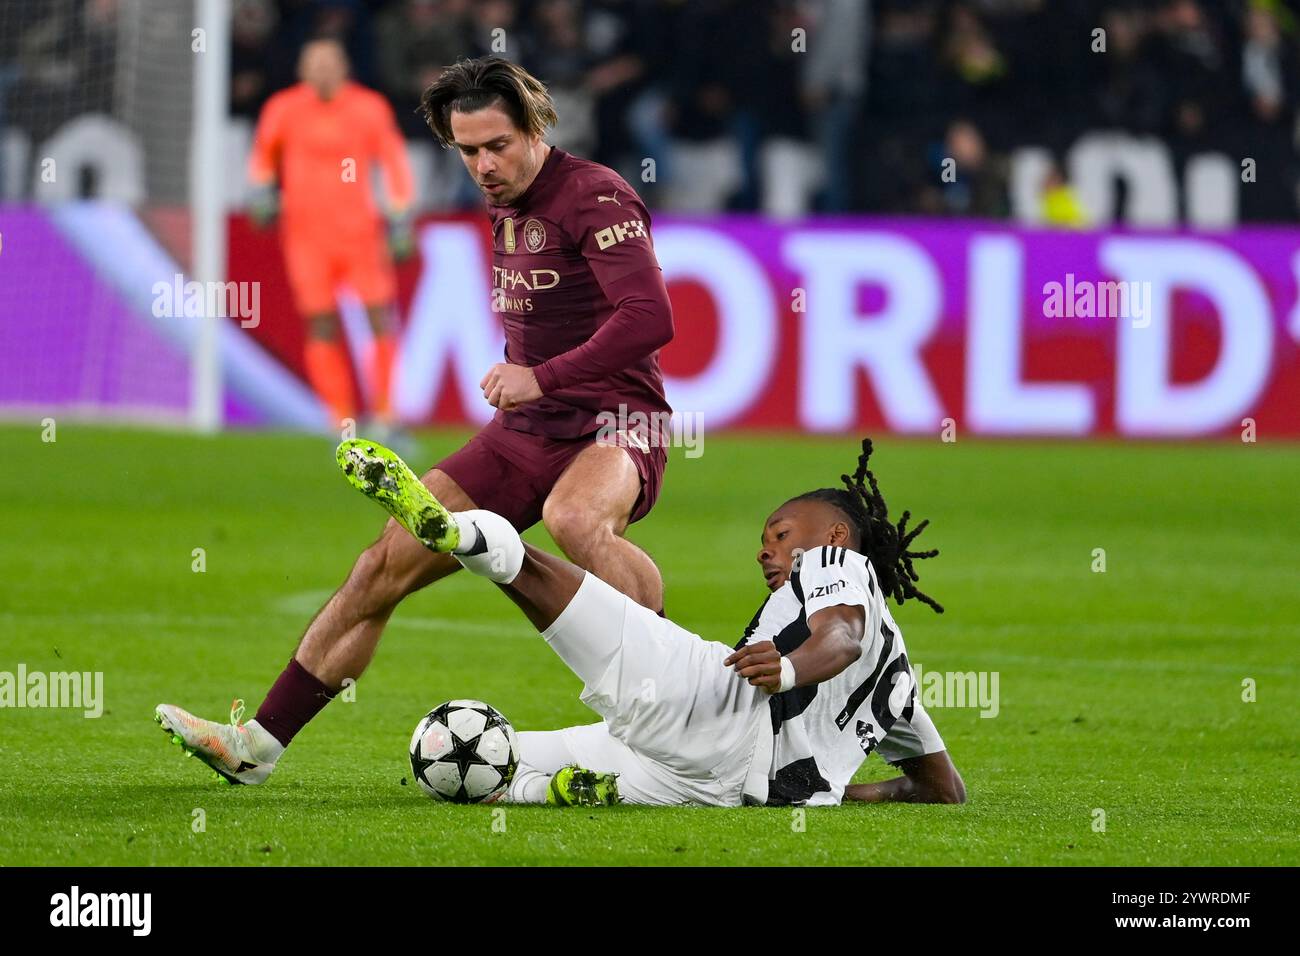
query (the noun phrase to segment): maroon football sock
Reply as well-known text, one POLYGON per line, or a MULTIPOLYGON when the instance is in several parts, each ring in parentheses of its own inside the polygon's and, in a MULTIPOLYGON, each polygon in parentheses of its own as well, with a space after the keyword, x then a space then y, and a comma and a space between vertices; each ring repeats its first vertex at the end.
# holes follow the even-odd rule
POLYGON ((335 695, 333 691, 303 667, 295 658, 291 660, 267 694, 256 715, 257 722, 283 745, 287 747, 295 735, 323 709, 335 695))

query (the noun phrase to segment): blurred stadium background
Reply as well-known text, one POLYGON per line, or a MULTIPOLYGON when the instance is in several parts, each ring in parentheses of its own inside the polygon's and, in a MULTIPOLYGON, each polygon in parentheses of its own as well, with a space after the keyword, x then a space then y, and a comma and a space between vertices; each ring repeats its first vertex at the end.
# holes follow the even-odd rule
MULTIPOLYGON (((454 57, 497 52, 520 61, 548 82, 560 107, 554 143, 619 168, 655 210, 655 238, 674 299, 679 337, 663 354, 673 404, 711 426, 936 435, 948 418, 969 434, 1230 436, 1250 417, 1263 435, 1300 435, 1296 342, 1300 335, 1297 118, 1300 23, 1291 5, 1270 0, 1133 0, 1060 4, 1026 0, 694 0, 8 0, 0 14, 0 414, 28 419, 34 413, 118 420, 325 429, 327 415, 304 381, 302 323, 292 308, 275 231, 249 227, 247 162, 255 119, 267 96, 293 82, 297 52, 310 36, 335 36, 347 46, 356 79, 385 93, 402 128, 416 181, 420 255, 399 267, 401 350, 391 398, 407 424, 475 424, 487 413, 473 386, 498 351, 481 202, 452 152, 438 148, 414 110, 420 90, 454 57), (1141 282, 1154 299, 1146 318, 1050 313, 1047 287, 1067 283, 1141 282), (257 290, 256 321, 206 321, 176 295, 193 278, 257 290)), ((346 294, 340 305, 357 356, 369 332, 346 294)))

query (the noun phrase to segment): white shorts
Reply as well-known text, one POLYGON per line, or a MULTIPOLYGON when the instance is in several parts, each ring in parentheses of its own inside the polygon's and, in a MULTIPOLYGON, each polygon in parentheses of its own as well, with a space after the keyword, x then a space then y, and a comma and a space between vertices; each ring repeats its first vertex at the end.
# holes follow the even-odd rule
POLYGON ((915 700, 911 720, 898 719, 877 746, 876 753, 889 764, 897 766, 901 761, 943 751, 946 747, 929 714, 922 706, 920 700, 915 700))
POLYGON ((520 764, 549 774, 572 762, 594 771, 620 773, 619 790, 626 802, 653 805, 699 804, 738 807, 752 773, 765 783, 768 770, 763 744, 770 750, 771 722, 767 694, 722 665, 732 649, 721 643, 706 641, 645 608, 588 573, 575 596, 557 620, 541 635, 584 684, 581 700, 604 719, 599 723, 548 732, 520 732, 520 764))

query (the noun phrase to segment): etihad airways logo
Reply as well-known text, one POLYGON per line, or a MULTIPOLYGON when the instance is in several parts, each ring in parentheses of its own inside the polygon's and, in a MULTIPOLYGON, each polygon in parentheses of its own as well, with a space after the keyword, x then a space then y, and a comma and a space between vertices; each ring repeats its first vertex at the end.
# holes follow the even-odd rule
POLYGON ((495 288, 510 291, 520 290, 532 292, 550 289, 559 284, 560 278, 558 271, 547 269, 517 270, 493 265, 493 283, 495 288))
POLYGON ((642 220, 630 220, 623 223, 610 226, 598 231, 595 235, 599 250, 603 250, 630 237, 641 238, 649 238, 648 230, 642 220))

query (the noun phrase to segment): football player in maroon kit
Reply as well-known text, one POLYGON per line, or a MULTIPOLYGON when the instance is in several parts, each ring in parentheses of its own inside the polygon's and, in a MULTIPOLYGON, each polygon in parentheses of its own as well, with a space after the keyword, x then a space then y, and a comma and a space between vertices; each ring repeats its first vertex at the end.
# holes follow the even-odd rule
MULTIPOLYGON (((558 117, 544 84, 507 59, 487 57, 453 63, 424 94, 421 109, 439 142, 456 149, 486 199, 493 237, 493 308, 504 320, 506 359, 488 370, 480 383, 485 399, 497 409, 494 419, 463 447, 422 476, 422 481, 451 511, 486 509, 504 516, 519 532, 541 520, 569 559, 650 610, 663 612, 663 581, 651 557, 623 537, 626 527, 649 513, 661 490, 668 439, 662 427, 669 414, 657 352, 674 336, 670 303, 651 242, 649 214, 636 193, 616 172, 547 144, 542 137, 558 117), (650 423, 610 436, 609 421, 650 423)), ((357 679, 371 660, 388 618, 403 598, 460 568, 453 555, 432 553, 390 520, 379 539, 360 555, 347 579, 311 622, 288 665, 273 685, 253 720, 241 725, 242 702, 236 701, 229 725, 201 719, 169 703, 158 706, 155 717, 175 740, 233 783, 263 783, 292 739, 348 681, 357 679)))

